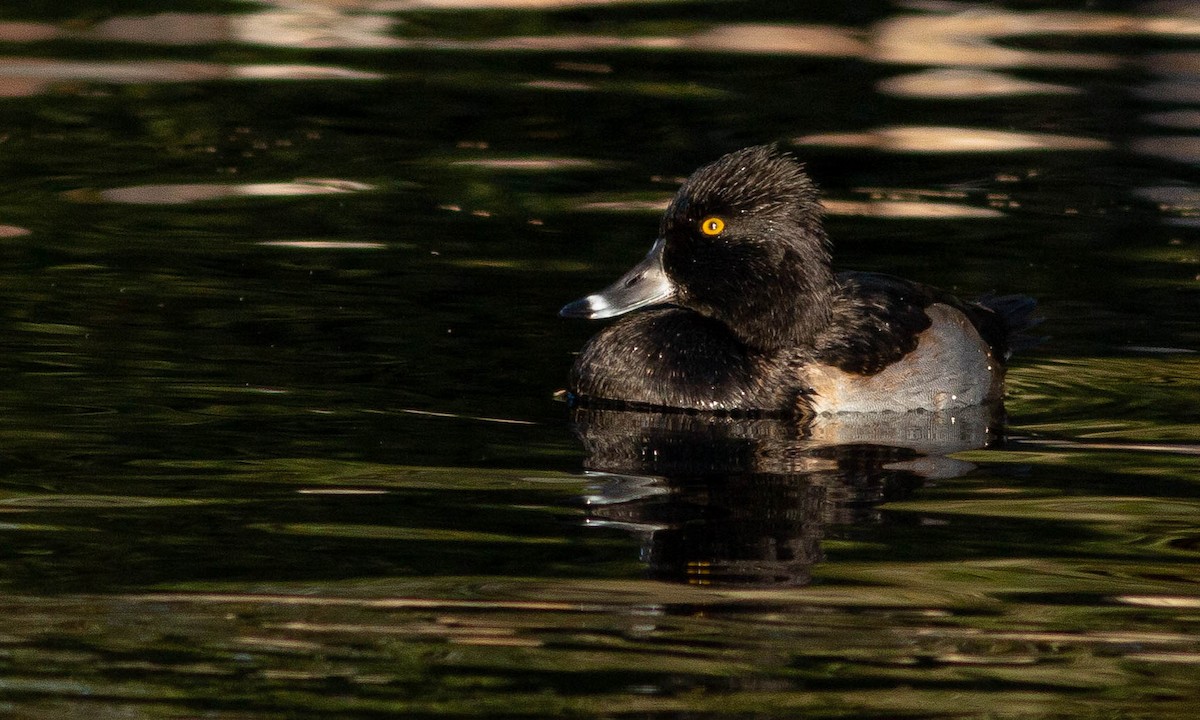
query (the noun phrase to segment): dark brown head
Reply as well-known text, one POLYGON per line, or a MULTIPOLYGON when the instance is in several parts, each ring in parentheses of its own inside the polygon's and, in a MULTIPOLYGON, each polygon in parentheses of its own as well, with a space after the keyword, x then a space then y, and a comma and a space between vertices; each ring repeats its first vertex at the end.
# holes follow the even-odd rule
POLYGON ((817 191, 797 160, 769 145, 735 151, 696 171, 682 186, 663 216, 658 239, 645 259, 609 288, 563 308, 563 316, 609 317, 652 304, 673 303, 725 324, 750 348, 767 351, 804 344, 829 321, 829 298, 833 285, 828 241, 821 223, 821 208, 817 191))

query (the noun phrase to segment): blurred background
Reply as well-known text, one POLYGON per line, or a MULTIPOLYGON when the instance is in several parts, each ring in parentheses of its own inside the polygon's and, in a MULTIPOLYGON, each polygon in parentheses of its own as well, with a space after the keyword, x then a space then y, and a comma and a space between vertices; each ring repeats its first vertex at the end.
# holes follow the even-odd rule
POLYGON ((181 0, 173 3, 25 0, 0 6, 0 480, 0 707, 14 717, 642 717, 1192 717, 1197 695, 1200 517, 1200 12, 1194 2, 812 2, 557 0, 181 0), (803 160, 824 193, 837 267, 893 273, 974 297, 991 292, 1036 296, 1045 340, 1015 360, 1009 379, 1007 442, 972 434, 950 466, 912 466, 913 450, 821 449, 815 468, 747 461, 803 441, 786 429, 580 420, 557 398, 575 351, 600 325, 557 319, 558 307, 605 285, 647 252, 667 200, 691 170, 733 149, 776 142, 803 160), (736 438, 733 468, 646 465, 665 444, 692 458, 736 438), (775 558, 717 583, 702 577, 733 545, 775 558), (598 452, 597 427, 634 445, 598 452))

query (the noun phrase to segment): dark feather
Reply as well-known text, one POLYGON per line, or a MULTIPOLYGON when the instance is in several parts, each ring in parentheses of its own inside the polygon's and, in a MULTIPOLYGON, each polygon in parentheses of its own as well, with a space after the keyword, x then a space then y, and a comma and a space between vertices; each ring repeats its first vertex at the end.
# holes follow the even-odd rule
POLYGON ((1032 300, 1021 296, 987 297, 976 303, 963 302, 943 290, 882 274, 852 272, 833 275, 817 190, 798 161, 770 146, 736 151, 696 171, 682 186, 663 218, 658 244, 662 274, 673 285, 669 300, 679 307, 642 310, 621 318, 594 337, 581 352, 571 373, 570 390, 583 400, 620 402, 629 406, 729 412, 789 412, 798 415, 842 407, 900 409, 941 407, 964 396, 977 403, 1000 396, 1005 363, 1021 332, 1035 325, 1032 300), (915 351, 927 336, 931 341, 895 374, 878 374, 915 351), (723 222, 715 234, 701 230, 710 216, 723 222), (928 335, 934 316, 946 324, 928 335), (834 370, 857 377, 846 379, 825 374, 834 370), (948 347, 949 359, 937 353, 948 347), (971 365, 990 349, 984 361, 971 365))

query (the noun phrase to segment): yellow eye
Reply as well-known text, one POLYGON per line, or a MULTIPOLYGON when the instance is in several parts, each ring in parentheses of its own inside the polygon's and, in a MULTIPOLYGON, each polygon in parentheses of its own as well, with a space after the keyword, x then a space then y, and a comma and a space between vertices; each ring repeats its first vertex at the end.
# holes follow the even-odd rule
POLYGON ((712 216, 701 221, 700 226, 701 231, 706 235, 713 236, 719 235, 725 229, 725 223, 720 217, 712 216))

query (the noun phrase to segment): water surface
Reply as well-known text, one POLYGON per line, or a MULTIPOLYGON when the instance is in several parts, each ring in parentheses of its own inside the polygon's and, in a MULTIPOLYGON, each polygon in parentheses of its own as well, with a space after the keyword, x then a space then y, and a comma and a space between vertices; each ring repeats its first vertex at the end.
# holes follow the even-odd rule
POLYGON ((1200 19, 1190 3, 894 4, 555 1, 201 2, 36 4, 0 9, 0 373, 0 532, 0 708, 14 718, 560 717, 1192 717, 1200 700, 1200 321, 1200 19), (972 295, 1021 292, 1039 299, 1043 341, 1014 360, 1004 412, 809 429, 765 421, 572 412, 557 398, 574 352, 598 326, 558 320, 560 305, 603 286, 645 253, 678 180, 726 151, 768 141, 794 150, 824 189, 839 268, 888 272, 972 295))

